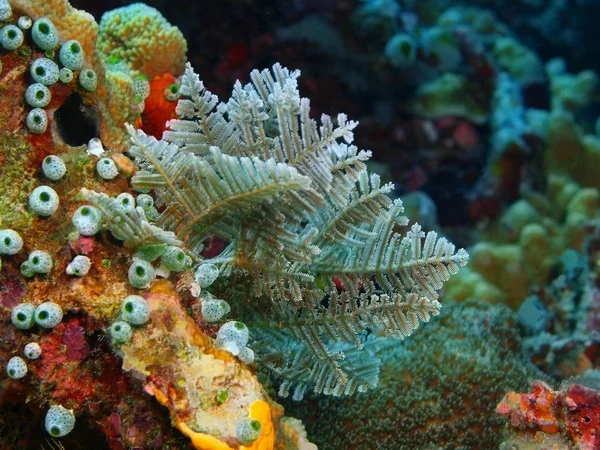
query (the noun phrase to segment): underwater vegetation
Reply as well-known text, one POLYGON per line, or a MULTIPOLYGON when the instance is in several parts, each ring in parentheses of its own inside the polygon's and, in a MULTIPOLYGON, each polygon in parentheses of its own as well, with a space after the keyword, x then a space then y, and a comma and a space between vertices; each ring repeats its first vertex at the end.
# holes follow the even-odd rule
POLYGON ((501 1, 312 0, 192 2, 185 4, 51 0, 0 0, 0 449, 190 449, 205 450, 600 449, 600 373, 599 212, 600 91, 596 66, 585 67, 587 52, 564 50, 592 34, 593 2, 578 1, 560 27, 565 2, 516 1, 509 7, 501 1))

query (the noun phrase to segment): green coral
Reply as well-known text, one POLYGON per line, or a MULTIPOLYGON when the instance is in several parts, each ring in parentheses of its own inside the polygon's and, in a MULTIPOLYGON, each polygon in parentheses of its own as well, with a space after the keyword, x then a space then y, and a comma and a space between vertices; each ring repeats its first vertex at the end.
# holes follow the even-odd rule
POLYGON ((514 313, 504 306, 471 301, 463 303, 445 302, 442 313, 407 341, 391 343, 378 351, 383 360, 378 389, 369 394, 360 394, 341 399, 314 396, 300 404, 288 402, 285 413, 301 418, 307 427, 309 436, 319 447, 335 450, 359 448, 355 443, 369 443, 368 448, 383 450, 450 449, 488 450, 498 448, 504 421, 493 409, 509 390, 527 389, 529 380, 542 376, 522 353, 514 313))

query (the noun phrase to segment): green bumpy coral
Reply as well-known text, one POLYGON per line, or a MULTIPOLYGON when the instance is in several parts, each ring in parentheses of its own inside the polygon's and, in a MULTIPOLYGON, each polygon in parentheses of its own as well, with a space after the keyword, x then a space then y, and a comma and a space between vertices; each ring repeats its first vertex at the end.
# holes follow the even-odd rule
POLYGON ((126 62, 131 70, 138 71, 145 75, 150 79, 157 75, 161 75, 165 73, 181 73, 184 67, 187 45, 183 36, 177 27, 171 26, 158 10, 141 3, 136 3, 107 12, 102 16, 99 26, 99 34, 96 49, 108 59, 117 57, 126 62))
POLYGON ((520 350, 520 342, 513 312, 503 305, 492 305, 481 302, 468 301, 461 303, 451 302, 445 303, 440 315, 407 340, 386 346, 378 351, 383 361, 378 389, 370 395, 361 394, 341 399, 313 396, 300 403, 288 402, 285 412, 301 419, 307 426, 308 434, 318 447, 334 450, 357 449, 356 443, 369 443, 368 447, 383 450, 450 449, 496 449, 501 441, 502 418, 494 413, 494 408, 508 390, 528 388, 529 380, 542 377, 520 350))

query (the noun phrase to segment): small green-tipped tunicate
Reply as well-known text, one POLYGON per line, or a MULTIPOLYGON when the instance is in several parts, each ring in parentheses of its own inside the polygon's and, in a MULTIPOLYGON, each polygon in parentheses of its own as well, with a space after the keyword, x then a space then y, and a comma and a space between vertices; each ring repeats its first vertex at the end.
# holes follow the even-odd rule
POLYGON ((32 211, 37 215, 46 217, 55 213, 59 206, 59 198, 56 192, 50 186, 39 186, 32 191, 29 197, 29 205, 32 211))
POLYGON ((149 97, 150 93, 150 83, 145 76, 139 76, 134 78, 133 83, 133 88, 134 96, 142 101, 144 101, 149 97))
POLYGON ((166 248, 166 249, 161 258, 161 262, 170 270, 175 272, 179 272, 185 270, 188 266, 188 262, 190 261, 185 253, 179 248, 174 246, 170 246, 166 248))
POLYGON ((9 377, 15 379, 20 379, 24 377, 27 373, 28 370, 26 362, 20 357, 16 356, 11 358, 8 362, 6 367, 6 371, 9 377))
POLYGON ((21 29, 13 25, 5 25, 0 31, 0 45, 6 50, 11 51, 15 50, 20 47, 23 43, 24 37, 23 33, 21 29))
POLYGON ((43 50, 52 50, 58 45, 59 39, 57 30, 52 21, 45 17, 36 20, 33 24, 31 33, 34 43, 43 50))
POLYGON ((46 113, 43 109, 39 108, 33 108, 28 114, 26 120, 26 124, 30 132, 37 134, 42 134, 46 131, 48 124, 48 118, 46 113))
POLYGON ((219 274, 219 269, 213 264, 204 263, 200 265, 196 271, 195 276, 195 281, 203 288, 211 286, 217 278, 219 274))
POLYGON ((54 155, 50 155, 43 159, 42 166, 42 171, 45 177, 53 181, 56 181, 62 178, 66 173, 66 166, 63 160, 58 156, 54 155))
POLYGON ((127 193, 120 193, 116 198, 117 204, 118 204, 117 208, 124 212, 134 212, 136 204, 134 198, 131 194, 127 193))
POLYGON ((83 205, 76 210, 71 221, 81 236, 93 236, 99 231, 102 224, 102 215, 95 207, 88 205, 83 205))
POLYGON ((34 60, 30 67, 30 71, 31 75, 35 82, 43 84, 47 86, 53 85, 58 81, 60 72, 57 64, 53 60, 46 58, 42 57, 34 60))
POLYGON ((11 18, 12 13, 12 9, 8 0, 0 0, 0 21, 6 21, 11 18))
POLYGON ((32 25, 32 21, 30 17, 26 16, 21 16, 17 21, 17 26, 23 30, 26 30, 30 29, 32 25))
POLYGON ((131 285, 139 289, 145 289, 149 287, 151 282, 154 280, 156 272, 153 266, 148 262, 138 258, 134 258, 134 259, 128 270, 128 278, 131 285))
POLYGON ((41 250, 36 250, 31 252, 28 258, 27 262, 30 268, 34 273, 41 274, 45 274, 49 273, 52 269, 53 265, 52 259, 49 253, 41 250))
POLYGON ((22 249, 23 245, 23 241, 20 235, 15 231, 11 229, 2 229, 0 232, 0 255, 14 255, 18 253, 22 249))
POLYGON ((13 324, 17 329, 21 329, 23 330, 31 328, 35 324, 34 316, 35 308, 33 304, 29 303, 21 303, 13 308, 11 312, 11 320, 13 324))
POLYGON ((136 198, 137 205, 142 207, 145 210, 154 206, 154 200, 150 195, 146 194, 139 194, 136 198))
POLYGON ((132 335, 132 331, 131 327, 128 322, 121 321, 117 321, 111 325, 109 331, 111 338, 114 343, 123 343, 127 342, 131 339, 132 335))
POLYGON ((406 68, 411 66, 415 63, 417 44, 411 36, 405 33, 398 33, 390 38, 385 47, 384 53, 389 62, 395 67, 400 68, 406 68))
POLYGON ((40 83, 34 83, 27 88, 25 94, 25 98, 27 103, 31 106, 35 108, 42 108, 46 106, 50 103, 51 98, 51 94, 49 89, 44 85, 40 83))
POLYGON ((93 70, 89 69, 83 69, 79 74, 79 83, 81 87, 88 91, 95 91, 97 84, 97 78, 96 74, 93 70))
POLYGON ((32 342, 25 345, 23 354, 29 359, 33 360, 38 359, 41 355, 42 351, 40 346, 38 343, 32 342))
POLYGON ((262 426, 259 420, 248 417, 239 420, 236 427, 236 437, 239 442, 244 445, 248 445, 252 443, 258 439, 262 431, 262 426))
POLYGON ((74 429, 75 423, 75 417, 73 411, 65 408, 59 405, 52 405, 48 411, 45 418, 45 429, 52 437, 61 437, 67 435, 74 429))
POLYGON ((149 320, 150 314, 150 308, 147 302, 143 297, 135 295, 130 295, 125 298, 121 306, 121 318, 128 323, 135 325, 143 325, 149 320))
POLYGON ((64 67, 60 69, 59 74, 59 79, 62 83, 66 84, 70 83, 73 79, 74 75, 72 70, 65 67, 64 67))
POLYGON ((240 361, 245 364, 251 364, 254 362, 255 356, 254 351, 248 347, 241 347, 237 356, 240 361))
POLYGON ((34 316, 36 323, 40 326, 44 328, 52 328, 58 325, 61 321, 63 316, 63 312, 61 307, 57 304, 53 302, 46 302, 41 304, 36 308, 34 316))
POLYGON ((180 91, 179 87, 180 86, 175 83, 169 85, 164 91, 165 100, 173 102, 178 100, 180 96, 180 91))
POLYGON ((208 322, 216 322, 220 320, 227 314, 230 312, 230 305, 225 301, 220 299, 206 298, 202 303, 201 311, 203 319, 208 322))
POLYGON ((86 275, 89 271, 91 267, 91 260, 86 256, 81 255, 77 255, 68 265, 65 272, 69 275, 80 276, 80 277, 86 275))
POLYGON ((107 181, 114 179, 118 174, 118 170, 116 165, 112 159, 107 157, 99 159, 96 165, 96 171, 101 178, 107 181))
POLYGON ((80 44, 77 40, 70 40, 63 43, 59 51, 59 59, 62 65, 66 68, 73 70, 78 70, 82 68, 84 63, 84 55, 83 50, 80 44))

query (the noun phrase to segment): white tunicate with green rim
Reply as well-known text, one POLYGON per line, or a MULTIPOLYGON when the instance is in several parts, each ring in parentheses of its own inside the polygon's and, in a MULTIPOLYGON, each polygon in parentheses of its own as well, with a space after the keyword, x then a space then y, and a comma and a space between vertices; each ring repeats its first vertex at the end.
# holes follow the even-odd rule
POLYGON ((180 96, 180 91, 179 87, 180 86, 175 83, 174 83, 165 88, 164 93, 165 98, 167 101, 174 102, 178 100, 180 96))
POLYGON ((36 250, 31 252, 28 258, 27 262, 29 266, 34 273, 43 274, 49 273, 52 269, 53 265, 52 259, 49 253, 41 250, 36 250))
POLYGON ((118 209, 124 212, 133 212, 135 209, 136 203, 134 198, 131 194, 127 193, 121 193, 116 197, 117 205, 117 209, 118 209))
POLYGON ((34 316, 35 310, 35 306, 30 303, 21 303, 13 308, 11 312, 11 321, 16 328, 23 330, 31 328, 35 323, 34 316))
POLYGON ((219 299, 207 298, 202 302, 201 311, 203 319, 208 322, 216 322, 220 320, 227 314, 230 312, 230 306, 226 301, 219 299))
POLYGON ((178 272, 182 271, 186 269, 188 260, 186 257, 187 255, 180 248, 173 246, 168 246, 165 251, 161 257, 161 262, 171 271, 178 272))
POLYGON ((81 255, 77 255, 68 265, 65 272, 69 275, 80 276, 80 277, 86 275, 89 271, 91 267, 92 263, 90 259, 86 256, 81 255))
POLYGON ((149 287, 151 282, 154 280, 156 273, 155 269, 149 262, 142 260, 138 258, 134 258, 134 259, 128 270, 128 278, 131 285, 139 289, 145 289, 149 287))
POLYGON ((23 353, 28 359, 33 360, 38 359, 41 355, 42 351, 40 346, 38 343, 32 342, 25 345, 23 353))
POLYGON ((30 70, 31 75, 35 82, 37 82, 49 86, 54 84, 58 81, 60 72, 58 65, 49 58, 41 57, 36 59, 35 59, 31 65, 30 70))
POLYGON ((23 241, 20 235, 15 231, 11 229, 2 229, 0 232, 0 255, 14 255, 21 251, 23 247, 23 241))
POLYGON ((28 370, 26 362, 20 357, 16 356, 11 358, 8 362, 6 367, 6 371, 9 377, 15 379, 21 379, 26 375, 28 370))
POLYGON ((99 159, 96 165, 96 171, 99 176, 104 180, 109 181, 115 178, 118 174, 118 169, 116 165, 112 159, 107 157, 99 159))
POLYGON ((239 442, 244 445, 250 445, 260 437, 262 431, 262 427, 261 422, 257 420, 250 417, 246 417, 239 420, 236 427, 236 437, 239 442))
POLYGON ((44 85, 40 83, 34 83, 27 88, 25 92, 25 99, 27 103, 31 106, 35 108, 42 108, 46 106, 50 103, 51 99, 51 94, 49 89, 44 85))
POLYGON ((0 31, 0 45, 6 50, 11 51, 15 50, 20 47, 23 43, 24 37, 23 33, 21 29, 13 25, 5 25, 0 31))
POLYGON ((97 78, 96 74, 93 70, 89 69, 83 69, 79 74, 78 80, 81 87, 90 92, 95 91, 97 84, 97 78))
POLYGON ((33 24, 31 34, 33 40, 36 45, 43 50, 52 50, 58 45, 59 39, 57 30, 52 21, 45 17, 36 20, 33 24))
POLYGON ((239 355, 240 351, 245 347, 246 347, 249 339, 249 330, 244 323, 237 321, 231 321, 222 325, 217 333, 216 346, 229 352, 235 356, 239 355))
POLYGON ((74 428, 76 420, 73 411, 65 408, 59 405, 52 405, 48 411, 45 418, 45 428, 48 433, 55 438, 64 436, 70 433, 74 428))
POLYGON ((150 208, 154 206, 154 200, 151 195, 145 194, 139 194, 136 198, 136 202, 138 206, 140 206, 145 210, 150 208))
POLYGON ((59 156, 55 155, 50 155, 45 157, 42 163, 42 171, 45 177, 53 181, 57 181, 65 175, 67 170, 64 161, 59 156))
POLYGON ((74 78, 74 74, 72 70, 65 67, 64 67, 60 69, 59 74, 59 79, 62 83, 66 84, 70 83, 73 79, 74 78))
POLYGON ((53 302, 46 302, 39 305, 36 309, 34 315, 35 322, 40 326, 44 328, 53 328, 58 325, 61 321, 63 316, 63 312, 61 307, 57 304, 53 302))
POLYGON ((128 322, 122 321, 117 321, 110 326, 109 332, 113 343, 123 343, 127 342, 131 339, 132 335, 132 329, 128 322))
POLYGON ((29 197, 29 205, 32 211, 37 215, 46 217, 55 213, 59 206, 59 198, 56 192, 50 186, 39 186, 32 191, 29 197))
POLYGON ((95 207, 88 205, 83 205, 76 210, 72 218, 72 222, 80 234, 84 236, 93 236, 100 230, 102 217, 100 211, 95 207))
POLYGON ((8 0, 0 0, 0 21, 4 21, 9 20, 12 14, 12 9, 8 0))
POLYGON ((26 120, 26 124, 29 131, 35 134, 41 134, 45 132, 47 128, 48 124, 48 118, 46 113, 44 109, 38 108, 33 108, 28 114, 26 120))
POLYGON ((147 302, 143 297, 136 295, 130 295, 125 298, 121 306, 121 318, 128 323, 135 325, 142 325, 149 321, 150 313, 150 308, 147 302))
POLYGON ((27 30, 31 28, 33 22, 32 21, 30 17, 26 16, 22 16, 18 18, 17 23, 18 27, 22 29, 23 30, 27 30))
POLYGON ((206 263, 200 265, 196 271, 195 276, 195 281, 203 288, 211 286, 218 277, 219 273, 219 270, 214 264, 206 263))
POLYGON ((73 70, 78 70, 82 68, 84 63, 84 55, 83 50, 80 43, 76 40, 69 40, 61 45, 59 52, 59 59, 62 65, 66 68, 73 70))

